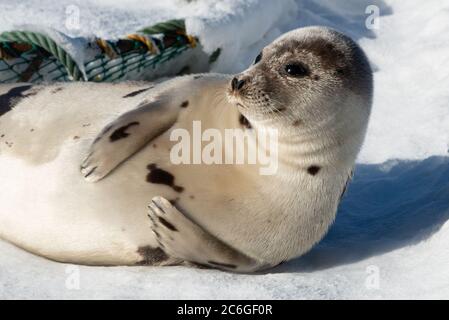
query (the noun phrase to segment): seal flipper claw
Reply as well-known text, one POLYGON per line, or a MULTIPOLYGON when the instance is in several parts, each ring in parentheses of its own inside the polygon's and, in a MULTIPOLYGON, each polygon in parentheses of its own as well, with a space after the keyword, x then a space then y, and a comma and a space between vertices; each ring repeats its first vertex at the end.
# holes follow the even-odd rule
POLYGON ((154 197, 148 207, 149 209, 150 224, 157 241, 166 253, 173 257, 179 258, 192 263, 203 265, 228 271, 239 272, 253 272, 270 266, 251 258, 243 254, 232 248, 206 231, 188 218, 171 204, 170 202, 162 197, 154 197))

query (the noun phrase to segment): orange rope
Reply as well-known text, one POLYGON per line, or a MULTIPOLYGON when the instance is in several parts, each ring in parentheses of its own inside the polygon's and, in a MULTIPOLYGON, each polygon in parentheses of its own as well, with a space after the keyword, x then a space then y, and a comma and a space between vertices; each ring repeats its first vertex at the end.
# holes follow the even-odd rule
POLYGON ((141 42, 149 49, 147 50, 153 54, 158 54, 160 53, 158 48, 157 47, 150 38, 144 35, 138 34, 131 34, 126 37, 129 39, 141 42))

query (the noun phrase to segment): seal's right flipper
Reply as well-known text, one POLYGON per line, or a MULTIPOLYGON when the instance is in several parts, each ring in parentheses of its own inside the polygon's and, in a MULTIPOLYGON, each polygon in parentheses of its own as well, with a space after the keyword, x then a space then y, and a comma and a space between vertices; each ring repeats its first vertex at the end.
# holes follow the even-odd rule
POLYGON ((177 118, 180 109, 172 105, 168 98, 161 98, 150 102, 144 102, 135 109, 124 114, 105 127, 95 139, 90 147, 87 157, 83 161, 81 165, 81 171, 85 179, 92 182, 98 181, 108 174, 121 163, 136 152, 140 150, 143 146, 173 125, 177 118))
POLYGON ((161 197, 154 197, 149 206, 149 217, 151 222, 151 226, 157 240, 162 250, 172 257, 179 258, 189 262, 229 271, 238 272, 252 272, 266 268, 271 266, 255 260, 241 253, 218 239, 193 222, 177 209, 168 201, 161 197))

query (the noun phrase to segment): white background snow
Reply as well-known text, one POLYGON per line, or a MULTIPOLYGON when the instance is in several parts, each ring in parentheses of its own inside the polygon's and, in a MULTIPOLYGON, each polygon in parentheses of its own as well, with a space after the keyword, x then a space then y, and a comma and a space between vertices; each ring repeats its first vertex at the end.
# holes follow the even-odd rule
POLYGON ((18 249, 8 243, 0 242, 0 298, 186 298, 226 299, 289 298, 345 298, 449 298, 449 1, 428 1, 354 0, 348 1, 292 0, 247 0, 193 1, 189 4, 182 0, 159 1, 67 0, 0 0, 0 31, 12 29, 21 24, 34 24, 53 27, 72 36, 85 36, 93 34, 109 38, 129 33, 157 22, 173 18, 187 18, 188 31, 199 36, 206 50, 211 53, 216 47, 224 48, 222 56, 214 67, 214 71, 233 73, 243 70, 254 58, 262 47, 284 32, 305 25, 328 25, 349 34, 365 49, 375 70, 375 91, 373 111, 366 142, 359 158, 355 177, 341 206, 336 221, 326 238, 309 253, 266 273, 255 275, 240 275, 211 270, 201 270, 178 267, 153 268, 149 267, 78 267, 51 262, 18 249), (364 25, 367 18, 366 7, 374 4, 381 10, 378 29, 369 29, 364 25), (80 26, 76 29, 67 19, 74 7, 80 10, 80 26), (79 289, 76 288, 76 275, 79 275, 79 289))

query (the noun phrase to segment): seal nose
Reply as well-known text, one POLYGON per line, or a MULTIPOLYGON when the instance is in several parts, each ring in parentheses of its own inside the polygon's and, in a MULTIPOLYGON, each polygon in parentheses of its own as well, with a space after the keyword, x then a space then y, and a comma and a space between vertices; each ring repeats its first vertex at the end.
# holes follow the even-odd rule
POLYGON ((240 80, 236 77, 234 77, 231 82, 231 87, 233 91, 237 91, 241 90, 241 89, 244 85, 245 84, 245 80, 243 79, 240 80))

